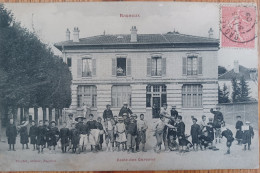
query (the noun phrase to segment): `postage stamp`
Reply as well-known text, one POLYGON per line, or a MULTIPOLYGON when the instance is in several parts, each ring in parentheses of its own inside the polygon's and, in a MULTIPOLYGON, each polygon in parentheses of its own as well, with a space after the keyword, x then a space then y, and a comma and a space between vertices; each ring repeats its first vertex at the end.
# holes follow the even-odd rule
POLYGON ((254 48, 255 46, 256 30, 256 8, 253 6, 221 6, 221 27, 220 25, 221 33, 221 43, 222 47, 248 48, 254 48))

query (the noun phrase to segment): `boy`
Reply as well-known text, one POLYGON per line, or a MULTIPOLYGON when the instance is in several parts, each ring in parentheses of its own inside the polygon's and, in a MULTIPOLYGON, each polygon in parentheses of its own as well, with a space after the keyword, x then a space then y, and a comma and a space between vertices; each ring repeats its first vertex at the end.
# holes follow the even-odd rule
POLYGON ((78 122, 75 127, 78 131, 80 136, 79 143, 78 152, 76 153, 80 154, 81 152, 82 150, 83 152, 84 146, 85 148, 88 142, 87 136, 89 132, 89 130, 85 124, 83 122, 84 118, 85 120, 86 118, 82 116, 79 116, 75 118, 75 122, 76 121, 78 122))
MULTIPOLYGON (((142 152, 146 152, 145 148, 146 138, 146 131, 148 128, 148 127, 145 121, 144 120, 144 114, 140 114, 140 119, 141 120, 137 121, 138 137, 137 135, 138 140, 142 145, 142 152)), ((139 147, 138 148, 139 150, 139 147)))
POLYGON ((47 148, 45 147, 49 148, 50 138, 49 133, 50 135, 50 128, 49 121, 47 120, 44 121, 45 135, 45 143, 44 148, 47 148))
POLYGON ((200 147, 202 151, 204 146, 204 151, 208 146, 209 148, 210 143, 212 142, 208 134, 209 134, 208 131, 205 131, 204 134, 199 137, 200 142, 201 146, 200 147))
POLYGON ((57 127, 56 128, 56 123, 55 121, 51 121, 51 124, 49 132, 49 147, 50 153, 54 153, 55 155, 55 148, 57 144, 57 140, 59 136, 59 131, 57 127))
POLYGON ((126 137, 126 128, 122 117, 119 117, 118 120, 118 122, 115 127, 116 131, 116 141, 117 143, 118 151, 120 151, 120 144, 122 144, 122 150, 123 152, 125 147, 124 145, 127 140, 126 137))
POLYGON ((41 119, 39 122, 39 126, 37 128, 37 139, 38 153, 41 153, 39 152, 43 153, 43 149, 46 143, 46 129, 43 124, 43 122, 41 119))
POLYGON ((183 121, 182 120, 182 116, 179 115, 177 118, 177 135, 179 143, 180 148, 180 152, 185 152, 186 150, 186 146, 188 145, 186 145, 185 130, 185 125, 183 121))
POLYGON ((69 140, 70 132, 68 126, 67 128, 67 123, 65 122, 64 121, 63 126, 60 130, 59 137, 61 141, 61 145, 62 153, 66 153, 67 151, 67 146, 69 146, 69 140))
POLYGON ((190 132, 192 139, 193 149, 196 151, 198 151, 199 139, 201 132, 200 134, 201 130, 200 132, 200 127, 197 123, 197 120, 198 119, 194 118, 192 119, 193 123, 193 126, 192 124, 190 132))
POLYGON ((214 114, 213 122, 213 126, 215 130, 215 140, 217 144, 217 142, 221 143, 221 127, 224 122, 223 114, 220 111, 221 108, 218 106, 216 106, 216 111, 213 111, 213 108, 210 109, 210 111, 213 115, 214 114))
POLYGON ((10 122, 6 129, 6 135, 8 139, 9 148, 8 151, 11 151, 11 144, 14 152, 15 150, 16 152, 15 148, 16 138, 17 134, 17 130, 15 124, 14 126, 14 121, 11 117, 10 122))
POLYGON ((100 131, 99 139, 98 150, 101 150, 102 152, 102 145, 104 140, 103 137, 104 129, 102 123, 101 124, 102 119, 103 118, 99 117, 97 119, 97 129, 101 130, 100 131))
POLYGON ((206 130, 207 123, 206 122, 206 116, 204 115, 202 115, 202 122, 201 120, 199 124, 200 126, 201 133, 203 136, 203 134, 206 130))
POLYGON ((230 154, 230 148, 232 144, 232 143, 234 140, 232 131, 227 127, 226 126, 226 130, 224 130, 221 134, 221 136, 224 136, 227 140, 226 144, 227 148, 227 152, 224 154, 230 154))
POLYGON ((75 128, 75 122, 74 122, 70 125, 72 125, 72 129, 70 131, 70 138, 72 146, 72 152, 75 153, 76 153, 76 151, 78 147, 80 138, 80 134, 78 130, 78 129, 75 128))
POLYGON ((154 151, 158 153, 160 153, 161 149, 161 145, 163 140, 163 136, 164 130, 166 126, 170 128, 175 128, 175 127, 171 125, 166 123, 165 120, 165 119, 164 115, 160 114, 160 119, 157 123, 156 121, 155 128, 155 134, 157 142, 155 148, 154 146, 154 151))
POLYGON ((22 124, 21 122, 19 133, 20 131, 20 142, 22 145, 22 150, 24 150, 24 145, 26 145, 26 149, 29 149, 28 145, 29 141, 29 137, 28 133, 27 128, 28 121, 22 121, 22 124))
MULTIPOLYGON (((139 148, 140 142, 140 140, 138 128, 137 129, 135 141, 136 143, 135 144, 136 150, 134 151, 139 152, 140 152, 139 148)), ((138 124, 137 117, 137 115, 135 114, 133 114, 133 118, 134 118, 136 124, 138 124)))
POLYGON ((243 122, 241 120, 241 116, 237 116, 237 121, 235 126, 236 130, 236 134, 235 137, 238 143, 236 144, 241 145, 242 145, 243 132, 242 131, 243 122))
POLYGON ((32 120, 32 126, 30 128, 29 132, 30 142, 33 146, 33 151, 35 151, 37 142, 37 127, 34 120, 32 120))
POLYGON ((106 110, 104 110, 103 115, 104 123, 106 120, 108 116, 111 120, 113 117, 113 113, 111 109, 111 105, 109 104, 106 105, 106 110))
POLYGON ((90 133, 89 134, 89 141, 91 145, 91 151, 95 153, 96 152, 98 151, 99 139, 99 134, 100 132, 98 128, 97 130, 97 121, 93 119, 94 117, 94 115, 92 114, 90 114, 89 117, 90 118, 88 122, 86 124, 88 128, 90 133))
POLYGON ((206 131, 207 129, 207 134, 209 138, 209 142, 210 146, 208 147, 213 148, 214 134, 213 122, 213 118, 209 118, 209 122, 207 124, 206 131))
POLYGON ((135 154, 135 149, 134 149, 136 142, 135 137, 136 139, 137 131, 137 124, 135 119, 135 115, 132 114, 130 120, 129 124, 127 126, 127 150, 129 154, 131 150, 133 154, 134 152, 135 154))
POLYGON ((110 151, 114 151, 114 128, 115 124, 114 120, 109 117, 108 116, 106 122, 105 120, 105 124, 106 142, 107 147, 106 149, 107 153, 110 149, 110 151), (111 147, 112 144, 112 149, 111 147))
POLYGON ((251 144, 251 137, 253 140, 254 134, 253 127, 251 126, 249 121, 246 121, 245 125, 243 127, 242 125, 243 137, 244 150, 243 148, 244 152, 246 149, 247 144, 248 146, 248 150, 251 150, 250 146, 251 144))

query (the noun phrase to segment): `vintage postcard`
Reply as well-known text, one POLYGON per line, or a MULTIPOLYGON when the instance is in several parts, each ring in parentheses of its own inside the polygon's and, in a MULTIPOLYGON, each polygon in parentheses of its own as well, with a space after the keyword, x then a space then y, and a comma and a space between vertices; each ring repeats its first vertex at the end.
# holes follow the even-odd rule
POLYGON ((132 170, 179 170, 224 169, 255 169, 259 167, 258 104, 258 53, 257 36, 258 24, 256 4, 248 3, 145 2, 91 2, 87 3, 0 3, 0 171, 89 171, 132 170))

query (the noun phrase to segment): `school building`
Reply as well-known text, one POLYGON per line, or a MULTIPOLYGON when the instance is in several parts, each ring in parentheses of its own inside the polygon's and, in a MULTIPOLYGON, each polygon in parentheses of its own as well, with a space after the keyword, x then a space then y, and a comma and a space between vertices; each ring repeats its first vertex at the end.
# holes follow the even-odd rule
POLYGON ((177 110, 183 117, 198 116, 210 114, 209 110, 218 103, 218 60, 219 40, 212 38, 212 30, 209 31, 209 37, 201 37, 181 34, 177 32, 171 32, 164 34, 138 34, 137 29, 134 25, 130 30, 129 34, 123 34, 109 35, 105 34, 84 38, 79 37, 79 30, 76 26, 73 31, 73 38, 70 40, 70 32, 67 28, 66 35, 66 41, 55 44, 55 47, 61 51, 63 55, 63 60, 67 63, 71 70, 73 78, 71 87, 72 91, 72 103, 70 109, 75 112, 81 109, 84 104, 91 109, 92 114, 101 116, 107 104, 111 104, 113 113, 117 114, 122 106, 123 102, 128 102, 129 106, 133 112, 137 114, 144 113, 147 119, 153 119, 158 118, 159 111, 163 103, 167 103, 170 108, 173 105, 177 106, 177 110))

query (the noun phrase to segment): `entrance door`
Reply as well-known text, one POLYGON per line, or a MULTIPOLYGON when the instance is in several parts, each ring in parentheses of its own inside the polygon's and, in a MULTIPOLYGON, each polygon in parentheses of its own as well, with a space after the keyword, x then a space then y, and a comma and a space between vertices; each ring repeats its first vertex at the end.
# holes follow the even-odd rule
POLYGON ((160 112, 160 107, 161 109, 160 105, 161 105, 160 101, 161 103, 160 99, 161 101, 160 97, 153 97, 153 100, 152 113, 153 118, 159 118, 160 112))

